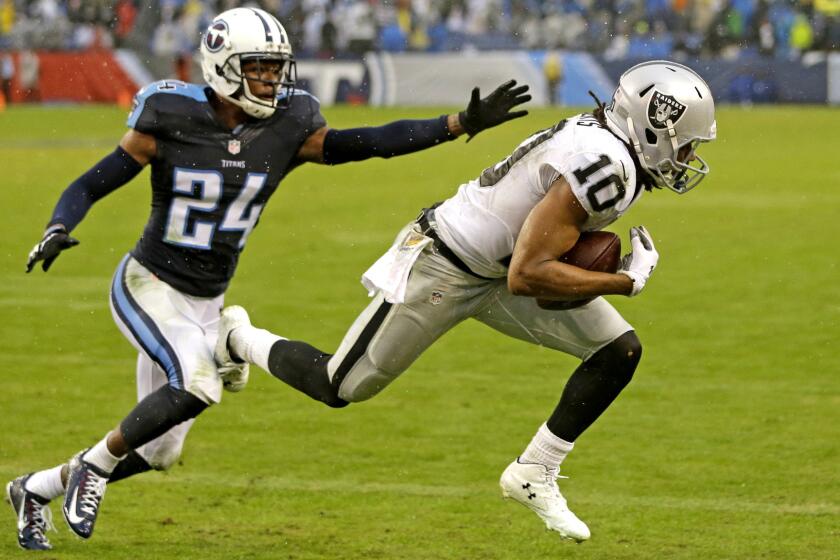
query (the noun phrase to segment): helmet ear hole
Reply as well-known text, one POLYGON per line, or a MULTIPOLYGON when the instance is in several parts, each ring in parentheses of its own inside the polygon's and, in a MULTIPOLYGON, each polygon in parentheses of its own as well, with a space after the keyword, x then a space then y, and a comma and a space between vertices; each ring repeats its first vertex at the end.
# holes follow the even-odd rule
POLYGON ((219 76, 223 76, 224 78, 224 73, 222 67, 221 67, 217 64, 215 67, 216 74, 219 76))
POLYGON ((645 130, 645 134, 647 142, 652 145, 656 144, 658 139, 656 135, 650 128, 646 128, 645 130))

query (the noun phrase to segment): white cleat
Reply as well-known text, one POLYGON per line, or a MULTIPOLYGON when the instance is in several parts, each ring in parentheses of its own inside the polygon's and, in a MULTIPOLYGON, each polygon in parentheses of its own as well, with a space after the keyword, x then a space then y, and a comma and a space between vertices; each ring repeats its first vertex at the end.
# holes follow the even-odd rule
POLYGON ((570 510, 556 483, 556 479, 559 475, 559 469, 550 469, 542 464, 520 463, 518 459, 508 466, 502 475, 500 480, 503 496, 514 500, 524 505, 536 513, 545 523, 548 529, 558 532, 562 538, 581 542, 589 539, 591 534, 587 526, 570 510))
POLYGON ((214 357, 217 364, 219 373, 222 379, 224 389, 233 392, 239 392, 246 386, 249 378, 249 363, 238 361, 231 356, 228 345, 230 333, 235 329, 244 326, 250 326, 250 320, 247 311, 240 306, 230 306, 222 309, 219 325, 218 337, 214 352, 214 357))

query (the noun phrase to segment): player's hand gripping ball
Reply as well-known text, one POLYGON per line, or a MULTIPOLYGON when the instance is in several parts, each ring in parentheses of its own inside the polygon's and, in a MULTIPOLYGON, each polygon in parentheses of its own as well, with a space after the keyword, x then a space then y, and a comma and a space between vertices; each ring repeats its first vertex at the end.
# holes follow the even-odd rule
MULTIPOLYGON (((600 231, 593 232, 583 232, 575 245, 558 259, 561 262, 591 271, 600 272, 615 273, 619 267, 621 252, 621 244, 620 239, 615 233, 600 231)), ((557 310, 564 310, 579 307, 593 301, 594 297, 572 301, 562 301, 537 298, 537 303, 542 309, 557 310)))

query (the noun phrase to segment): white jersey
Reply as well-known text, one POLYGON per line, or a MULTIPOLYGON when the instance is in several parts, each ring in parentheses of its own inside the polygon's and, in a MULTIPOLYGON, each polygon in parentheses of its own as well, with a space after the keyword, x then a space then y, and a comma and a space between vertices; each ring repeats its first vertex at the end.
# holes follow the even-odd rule
POLYGON ((634 163, 626 146, 589 114, 581 114, 562 121, 553 127, 536 133, 521 143, 509 157, 484 171, 479 177, 461 186, 455 196, 445 201, 435 212, 439 236, 475 273, 487 277, 504 277, 507 273, 506 261, 510 257, 522 226, 529 213, 546 194, 553 182, 561 176, 569 183, 573 192, 588 215, 582 231, 599 230, 616 221, 640 196, 643 186, 637 183, 634 163))

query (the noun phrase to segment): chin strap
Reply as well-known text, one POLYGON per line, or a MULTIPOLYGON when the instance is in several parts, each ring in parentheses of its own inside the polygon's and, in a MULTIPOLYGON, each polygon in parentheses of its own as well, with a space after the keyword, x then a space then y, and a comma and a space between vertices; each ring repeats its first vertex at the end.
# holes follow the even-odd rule
POLYGON ((629 115, 626 120, 628 129, 628 135, 634 150, 639 160, 640 165, 645 169, 643 170, 650 172, 650 170, 646 162, 638 136, 636 135, 632 119, 629 115))
POLYGON ((677 135, 672 122, 670 118, 666 122, 668 129, 669 136, 673 150, 674 154, 674 160, 676 161, 678 154, 679 147, 677 141, 677 135))
POLYGON ((649 168, 646 162, 638 136, 636 135, 632 119, 629 115, 626 120, 628 129, 628 134, 633 150, 635 153, 635 160, 642 169, 642 171, 647 177, 647 179, 642 179, 643 184, 647 187, 649 186, 657 188, 661 188, 655 177, 656 173, 649 168))

